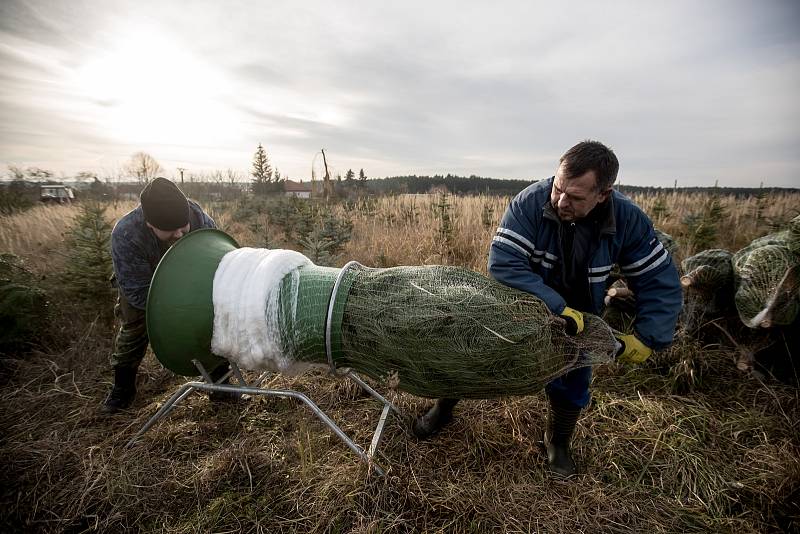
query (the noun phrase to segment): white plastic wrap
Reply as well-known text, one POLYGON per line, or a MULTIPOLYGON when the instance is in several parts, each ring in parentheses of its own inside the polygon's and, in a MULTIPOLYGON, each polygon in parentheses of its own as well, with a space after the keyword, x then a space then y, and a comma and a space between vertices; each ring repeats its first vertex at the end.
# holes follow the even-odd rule
MULTIPOLYGON (((251 370, 270 370, 290 375, 300 373, 311 367, 308 363, 295 361, 281 351, 281 341, 278 318, 281 281, 283 277, 302 266, 313 264, 310 260, 298 252, 279 249, 273 250, 244 247, 227 253, 221 261, 216 271, 213 284, 214 326, 212 340, 212 352, 238 364, 240 368, 251 370)), ((284 295, 283 298, 296 298, 296 291, 294 295, 284 295)))

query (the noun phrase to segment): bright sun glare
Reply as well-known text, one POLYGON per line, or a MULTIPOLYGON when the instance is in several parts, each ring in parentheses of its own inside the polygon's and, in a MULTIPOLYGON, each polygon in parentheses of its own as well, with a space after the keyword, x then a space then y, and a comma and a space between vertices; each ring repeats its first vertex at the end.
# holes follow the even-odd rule
POLYGON ((119 36, 117 45, 90 58, 77 73, 76 85, 80 93, 100 105, 101 122, 110 134, 122 142, 187 145, 210 145, 219 142, 227 126, 233 122, 222 105, 222 95, 226 88, 222 78, 201 61, 169 39, 146 31, 129 31, 127 37, 119 36))

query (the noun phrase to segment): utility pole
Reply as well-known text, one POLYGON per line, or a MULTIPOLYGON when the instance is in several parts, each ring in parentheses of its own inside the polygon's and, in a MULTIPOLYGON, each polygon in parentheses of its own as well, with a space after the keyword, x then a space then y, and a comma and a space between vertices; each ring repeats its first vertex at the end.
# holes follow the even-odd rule
POLYGON ((331 186, 330 177, 327 164, 324 148, 320 150, 322 151, 323 161, 325 169, 324 184, 323 184, 325 200, 327 201, 331 195, 331 186))
POLYGON ((180 168, 180 167, 176 169, 180 172, 181 185, 185 184, 184 183, 184 171, 187 169, 183 168, 180 168))

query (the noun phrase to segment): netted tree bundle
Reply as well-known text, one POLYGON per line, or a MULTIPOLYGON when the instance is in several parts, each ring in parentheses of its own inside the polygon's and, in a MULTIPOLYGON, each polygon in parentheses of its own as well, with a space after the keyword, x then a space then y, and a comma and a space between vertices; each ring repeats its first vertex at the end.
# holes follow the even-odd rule
POLYGON ((659 241, 669 253, 669 254, 674 256, 678 249, 678 245, 674 238, 669 234, 658 229, 659 228, 654 228, 655 235, 659 241))
MULTIPOLYGON (((377 379, 387 380, 399 389, 423 397, 487 398, 535 393, 551 380, 577 367, 605 363, 612 360, 617 346, 612 331, 600 318, 587 315, 585 332, 575 337, 567 336, 560 320, 553 316, 542 301, 527 293, 508 287, 469 270, 450 266, 423 266, 376 269, 357 266, 346 271, 337 292, 332 322, 333 360, 337 368, 349 368, 377 379)), ((284 350, 298 360, 310 363, 325 363, 323 336, 319 322, 303 320, 304 310, 318 309, 329 293, 331 276, 337 271, 314 266, 299 269, 298 275, 286 275, 282 287, 283 291, 296 296, 296 300, 282 297, 284 350)))
POLYGON ((749 327, 787 325, 792 323, 800 310, 797 274, 800 258, 786 246, 772 244, 753 249, 735 259, 735 266, 738 282, 735 298, 736 306, 741 319, 749 327))
POLYGON ((737 288, 735 298, 736 306, 741 319, 749 327, 787 325, 792 323, 800 310, 800 284, 797 279, 800 269, 800 216, 793 219, 785 230, 759 238, 733 255, 732 261, 736 279, 737 288))
POLYGON ((684 287, 690 287, 694 289, 711 291, 731 285, 734 279, 734 273, 732 261, 733 253, 723 249, 708 249, 687 258, 681 262, 681 268, 684 273, 682 280, 684 287))

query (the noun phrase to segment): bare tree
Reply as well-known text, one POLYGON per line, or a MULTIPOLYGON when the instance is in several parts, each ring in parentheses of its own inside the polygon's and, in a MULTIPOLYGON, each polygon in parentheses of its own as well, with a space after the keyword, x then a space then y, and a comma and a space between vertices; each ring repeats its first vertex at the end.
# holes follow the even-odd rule
POLYGON ((15 165, 7 165, 9 178, 13 181, 20 181, 25 179, 25 172, 22 168, 15 165))
POLYGON ((47 182, 53 179, 54 173, 48 170, 35 167, 30 167, 25 171, 32 181, 38 181, 47 182))
POLYGON ((228 168, 226 172, 227 179, 230 185, 233 186, 242 179, 241 175, 238 171, 228 168))
POLYGON ((88 183, 96 181, 99 178, 95 172, 87 171, 82 171, 77 173, 74 177, 74 181, 81 183, 86 182, 88 183))
POLYGON ((145 184, 163 172, 163 169, 154 157, 144 152, 137 152, 131 156, 130 160, 126 167, 128 172, 136 177, 140 184, 145 184))

